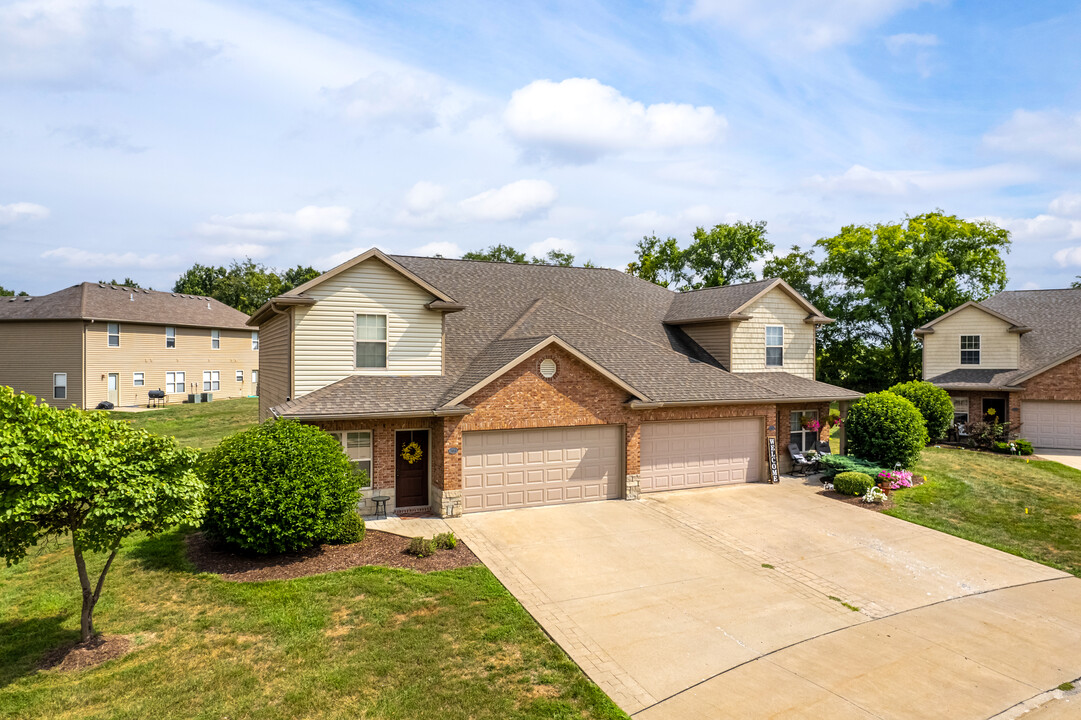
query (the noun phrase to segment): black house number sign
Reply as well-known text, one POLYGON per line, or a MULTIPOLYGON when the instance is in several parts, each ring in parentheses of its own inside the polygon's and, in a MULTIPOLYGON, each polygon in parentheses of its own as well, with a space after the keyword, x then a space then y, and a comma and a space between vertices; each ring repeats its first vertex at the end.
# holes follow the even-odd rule
POLYGON ((775 437, 768 437, 768 449, 770 472, 771 476, 770 483, 779 483, 778 461, 777 452, 777 441, 775 437))

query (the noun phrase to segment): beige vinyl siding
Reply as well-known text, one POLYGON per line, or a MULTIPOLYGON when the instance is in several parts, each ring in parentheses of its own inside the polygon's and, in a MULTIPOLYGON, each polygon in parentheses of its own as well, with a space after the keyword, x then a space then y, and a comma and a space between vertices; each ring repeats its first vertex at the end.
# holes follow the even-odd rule
POLYGON ((731 331, 732 323, 728 321, 691 324, 681 326, 686 334, 714 357, 723 367, 728 368, 731 361, 731 331))
POLYGON ((814 345, 814 325, 804 322, 809 312, 784 291, 775 288, 741 313, 752 316, 750 320, 738 322, 732 330, 732 347, 731 372, 746 372, 780 371, 814 380, 815 370, 814 345), (783 367, 766 366, 766 334, 765 327, 771 325, 780 325, 784 327, 783 356, 783 367))
POLYGON ((417 375, 439 375, 442 371, 442 314, 423 307, 435 297, 377 259, 370 259, 308 290, 305 294, 318 300, 314 306, 297 307, 294 334, 294 392, 299 397, 354 374, 417 375), (355 364, 355 315, 360 314, 385 314, 387 318, 387 367, 383 369, 356 369, 355 364))
POLYGON ((924 378, 932 378, 949 371, 961 368, 1016 369, 1019 365, 1020 335, 1008 332, 1010 324, 974 307, 969 307, 933 325, 934 332, 923 336, 924 352, 924 378), (960 335, 981 335, 980 365, 960 364, 960 335))
POLYGON ((82 406, 82 321, 42 321, 38 322, 0 322, 0 385, 10 386, 17 392, 24 391, 55 407, 82 406), (65 400, 53 400, 53 373, 67 373, 67 396, 65 400))
POLYGON ((292 322, 291 309, 283 314, 274 316, 260 326, 259 375, 259 412, 261 421, 270 416, 270 408, 285 402, 291 397, 291 351, 290 334, 292 322))
POLYGON ((120 323, 120 347, 107 347, 107 323, 86 321, 86 405, 91 408, 108 397, 107 376, 111 373, 119 374, 119 404, 123 406, 144 405, 148 402, 147 391, 154 389, 166 390, 166 372, 185 372, 186 392, 169 395, 168 403, 185 401, 189 392, 202 392, 203 371, 219 371, 220 389, 210 391, 216 399, 254 395, 250 372, 258 367, 258 351, 251 350, 251 330, 220 329, 220 349, 211 349, 211 328, 176 327, 176 348, 166 348, 165 326, 128 323, 120 323), (144 385, 136 388, 132 382, 134 372, 144 372, 144 385), (236 370, 244 370, 243 383, 235 380, 236 370))

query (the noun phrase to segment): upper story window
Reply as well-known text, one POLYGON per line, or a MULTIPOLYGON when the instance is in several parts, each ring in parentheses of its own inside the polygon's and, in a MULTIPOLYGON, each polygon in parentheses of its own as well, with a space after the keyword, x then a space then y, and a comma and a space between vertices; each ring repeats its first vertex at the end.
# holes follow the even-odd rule
POLYGON ((981 335, 960 335, 960 365, 979 365, 981 361, 981 335))
POLYGON ((256 351, 259 350, 259 335, 258 331, 252 331, 251 336, 251 349, 256 351))
POLYGON ((211 330, 211 345, 212 349, 220 349, 220 330, 211 330))
POLYGON ((356 368, 387 368, 387 315, 367 315, 357 314, 356 319, 355 335, 356 345, 356 368))
POLYGON ((766 367, 779 367, 783 366, 783 358, 784 326, 766 326, 765 330, 766 338, 766 367))
POLYGON ((66 399, 67 385, 67 373, 53 373, 53 399, 66 399))
POLYGON ((165 327, 166 343, 166 348, 171 349, 176 347, 176 336, 174 327, 165 327))
POLYGON ((243 383, 244 379, 244 370, 235 370, 235 376, 236 382, 243 383))
POLYGON ((107 327, 108 335, 108 347, 120 347, 120 324, 116 323, 109 323, 107 327))

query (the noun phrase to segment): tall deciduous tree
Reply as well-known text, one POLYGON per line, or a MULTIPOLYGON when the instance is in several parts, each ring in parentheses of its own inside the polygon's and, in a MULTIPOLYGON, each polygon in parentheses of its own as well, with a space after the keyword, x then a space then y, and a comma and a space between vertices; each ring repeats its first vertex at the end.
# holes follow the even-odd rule
POLYGON ((156 533, 179 524, 196 522, 202 516, 204 483, 195 475, 196 451, 178 448, 175 439, 153 435, 99 413, 74 409, 60 410, 35 402, 33 395, 15 394, 10 387, 0 387, 0 554, 10 565, 24 559, 29 549, 48 537, 70 535, 82 593, 81 638, 84 643, 94 635, 93 613, 108 572, 124 538, 137 531, 156 533), (93 552, 109 554, 96 578, 89 572, 86 554, 93 552))
POLYGON ((227 268, 223 266, 207 266, 197 263, 183 273, 174 286, 174 292, 212 297, 247 314, 251 314, 269 299, 286 292, 321 274, 312 267, 299 265, 284 271, 275 270, 254 262, 250 257, 242 261, 235 261, 227 268))
POLYGON ((757 278, 751 264, 773 251, 774 245, 766 239, 766 221, 714 225, 709 231, 699 226, 693 233, 693 241, 683 255, 684 272, 690 289, 698 289, 753 281, 757 278))
POLYGON ((626 272, 647 281, 676 290, 683 282, 683 254, 676 239, 672 237, 662 240, 655 235, 645 236, 638 242, 636 250, 637 259, 629 263, 626 272))
POLYGON ((15 291, 7 289, 0 285, 0 296, 15 296, 16 294, 19 296, 26 296, 29 294, 24 291, 21 291, 17 293, 15 291))
MULTIPOLYGON (((917 379, 920 369, 920 352, 912 331, 942 313, 969 300, 982 300, 1004 289, 1007 279, 1003 253, 1010 251, 1009 232, 987 221, 969 221, 937 211, 908 218, 901 223, 843 227, 838 235, 820 240, 815 244, 825 252, 825 260, 819 267, 826 298, 821 309, 838 321, 829 331, 835 344, 867 343, 864 354, 868 362, 889 361, 887 384, 917 379), (884 356, 874 351, 882 347, 884 356)), ((831 356, 834 349, 825 341, 824 355, 831 356)), ((853 362, 839 353, 836 362, 853 362)))
MULTIPOLYGON (((569 267, 574 266, 575 256, 571 253, 555 249, 550 250, 542 257, 535 256, 530 260, 525 253, 505 244, 497 244, 484 250, 472 251, 463 254, 462 259, 492 262, 498 262, 518 264, 531 264, 569 267)), ((582 267, 595 267, 592 262, 587 260, 582 267)))

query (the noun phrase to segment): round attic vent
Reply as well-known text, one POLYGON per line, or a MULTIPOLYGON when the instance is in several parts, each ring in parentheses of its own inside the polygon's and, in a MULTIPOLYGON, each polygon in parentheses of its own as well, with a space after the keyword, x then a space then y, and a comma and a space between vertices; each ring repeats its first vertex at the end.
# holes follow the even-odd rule
POLYGON ((541 361, 540 366, 540 374, 545 378, 551 378, 556 374, 557 368, 556 362, 549 358, 541 361))

